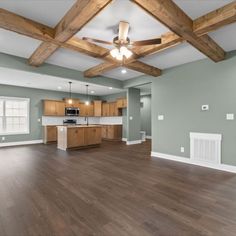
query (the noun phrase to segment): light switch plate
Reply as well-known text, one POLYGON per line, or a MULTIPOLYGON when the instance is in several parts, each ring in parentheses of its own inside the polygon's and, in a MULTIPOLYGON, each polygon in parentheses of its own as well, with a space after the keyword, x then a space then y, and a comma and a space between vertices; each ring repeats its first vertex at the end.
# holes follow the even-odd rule
POLYGON ((158 115, 158 120, 164 120, 164 115, 158 115))
POLYGON ((181 153, 184 153, 185 149, 184 151, 184 147, 181 147, 180 149, 181 153))
POLYGON ((133 117, 131 116, 128 118, 131 120, 133 120, 133 117))
POLYGON ((226 114, 226 120, 234 120, 234 114, 232 113, 228 113, 230 114, 226 114))

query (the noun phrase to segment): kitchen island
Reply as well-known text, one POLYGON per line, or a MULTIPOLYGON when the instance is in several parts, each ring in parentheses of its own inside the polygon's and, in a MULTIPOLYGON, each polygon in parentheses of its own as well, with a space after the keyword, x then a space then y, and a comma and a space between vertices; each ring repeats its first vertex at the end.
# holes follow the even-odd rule
POLYGON ((102 132, 101 133, 102 126, 100 125, 64 125, 62 126, 57 126, 57 140, 58 140, 57 144, 57 148, 63 150, 65 150, 75 148, 86 148, 99 145, 101 144, 101 140, 102 132))

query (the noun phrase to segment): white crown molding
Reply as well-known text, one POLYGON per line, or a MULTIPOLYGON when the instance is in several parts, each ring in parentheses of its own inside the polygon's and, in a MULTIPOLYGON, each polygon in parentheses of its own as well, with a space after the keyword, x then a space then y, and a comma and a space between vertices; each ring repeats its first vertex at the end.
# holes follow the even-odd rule
POLYGON ((30 140, 28 141, 12 142, 10 142, 0 143, 0 147, 16 146, 24 145, 28 145, 35 144, 43 143, 43 140, 30 140))
POLYGON ((215 169, 229 172, 236 173, 236 166, 229 165, 225 164, 218 164, 204 163, 191 160, 190 158, 177 156, 173 155, 165 154, 166 153, 153 152, 152 150, 151 155, 152 157, 156 157, 158 158, 170 160, 185 163, 200 166, 204 167, 211 168, 215 169))
POLYGON ((137 144, 141 144, 142 141, 140 140, 136 140, 132 141, 126 141, 126 145, 132 145, 137 144))

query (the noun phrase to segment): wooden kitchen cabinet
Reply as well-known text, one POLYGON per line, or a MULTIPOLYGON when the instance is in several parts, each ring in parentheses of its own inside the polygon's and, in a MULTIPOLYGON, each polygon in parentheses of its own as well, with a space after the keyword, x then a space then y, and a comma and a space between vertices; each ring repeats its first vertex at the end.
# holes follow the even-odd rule
POLYGON ((65 107, 68 107, 79 108, 80 100, 76 98, 73 98, 72 100, 72 104, 69 104, 68 100, 69 102, 69 98, 65 98, 64 100, 65 104, 65 107))
POLYGON ((102 116, 109 116, 109 103, 103 103, 102 106, 102 116))
POLYGON ((51 100, 44 100, 43 103, 43 115, 46 116, 65 116, 65 102, 61 101, 51 100))
POLYGON ((109 105, 109 116, 120 116, 121 115, 121 111, 119 109, 118 111, 117 104, 116 102, 110 102, 109 105))
POLYGON ((117 141, 122 139, 122 125, 103 125, 102 128, 102 139, 108 140, 112 140, 116 141, 117 139, 117 141))
POLYGON ((78 125, 76 126, 59 126, 57 127, 58 135, 58 140, 57 145, 58 149, 65 150, 72 148, 85 148, 101 144, 101 131, 102 127, 99 125, 88 125, 90 126, 84 125, 78 125))
POLYGON ((68 148, 72 148, 86 145, 85 138, 85 128, 71 128, 67 129, 67 144, 68 148))
POLYGON ((95 127, 88 127, 90 128, 86 128, 85 133, 85 141, 86 145, 93 145, 100 144, 101 142, 101 128, 95 127))
POLYGON ((44 144, 50 143, 52 142, 56 142, 57 140, 57 126, 44 126, 43 129, 43 140, 44 144))
POLYGON ((102 101, 98 100, 94 100, 96 101, 93 101, 94 107, 94 115, 95 117, 99 117, 102 116, 102 101))
POLYGON ((125 98, 121 98, 117 99, 117 103, 116 101, 117 105, 117 108, 126 108, 127 106, 127 99, 125 98))
POLYGON ((79 116, 84 117, 88 117, 86 116, 90 117, 93 117, 94 115, 94 105, 92 104, 87 105, 84 103, 80 103, 79 106, 80 112, 79 116))

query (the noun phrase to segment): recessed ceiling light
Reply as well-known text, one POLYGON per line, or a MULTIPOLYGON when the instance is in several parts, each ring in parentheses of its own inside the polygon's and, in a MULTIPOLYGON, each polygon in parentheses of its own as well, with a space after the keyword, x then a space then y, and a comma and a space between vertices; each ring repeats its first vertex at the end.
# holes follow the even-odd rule
POLYGON ((96 92, 92 90, 91 93, 92 94, 94 94, 96 92))
POLYGON ((114 88, 110 87, 109 87, 110 90, 114 88))
POLYGON ((60 86, 57 87, 59 91, 60 90, 63 88, 60 86))
POLYGON ((122 69, 121 72, 123 74, 127 73, 127 70, 126 69, 122 69))

